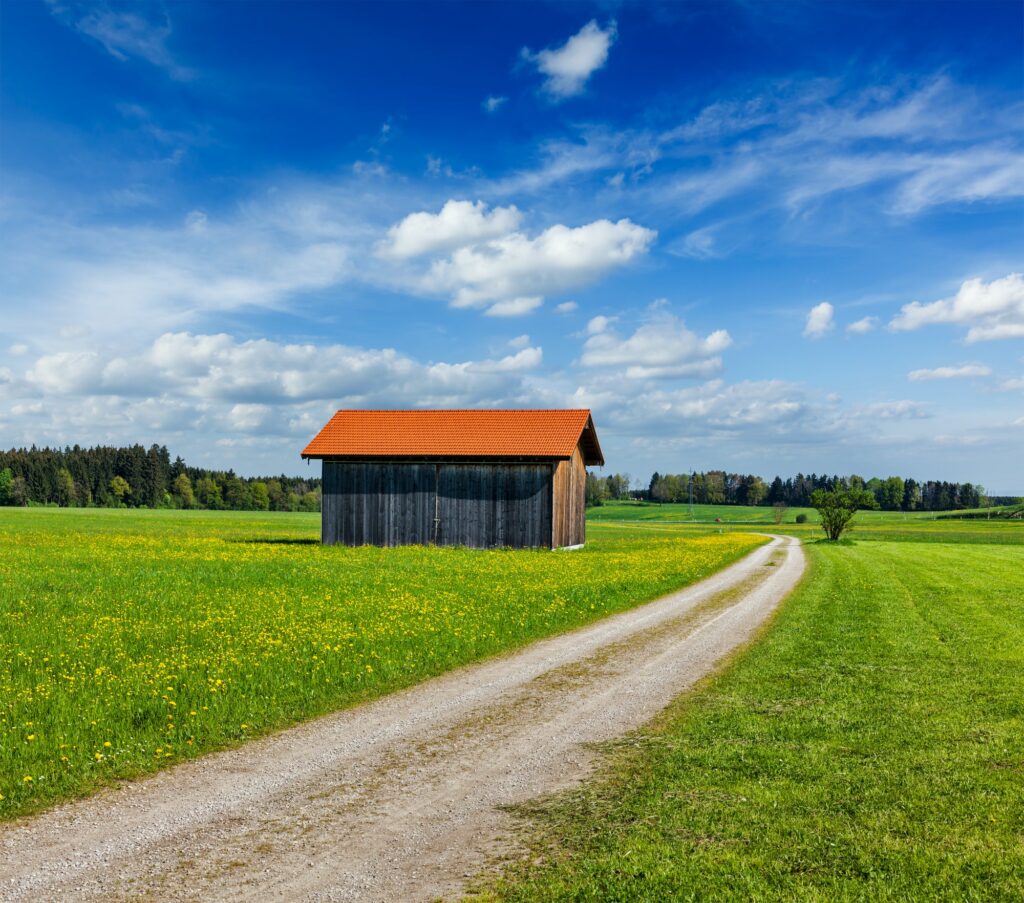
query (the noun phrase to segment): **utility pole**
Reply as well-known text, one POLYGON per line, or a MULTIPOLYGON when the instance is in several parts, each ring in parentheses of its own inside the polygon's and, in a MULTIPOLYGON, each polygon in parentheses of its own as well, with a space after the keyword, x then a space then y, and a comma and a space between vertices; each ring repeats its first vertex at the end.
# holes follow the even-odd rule
POLYGON ((688 481, 689 497, 689 514, 692 521, 693 519, 693 478, 696 471, 692 471, 688 481))

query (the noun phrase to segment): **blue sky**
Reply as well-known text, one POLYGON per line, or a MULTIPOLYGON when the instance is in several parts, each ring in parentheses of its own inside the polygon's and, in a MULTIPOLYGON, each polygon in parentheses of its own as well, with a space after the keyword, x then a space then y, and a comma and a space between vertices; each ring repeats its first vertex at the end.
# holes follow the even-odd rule
POLYGON ((1020 3, 339 4, 311 3, 98 4, 59 0, 0 7, 2 220, 0 291, 0 445, 159 442, 193 462, 251 473, 304 471, 298 451, 336 407, 592 407, 611 470, 634 474, 719 467, 771 475, 821 471, 978 481, 994 492, 1024 492, 1024 115, 1020 3))

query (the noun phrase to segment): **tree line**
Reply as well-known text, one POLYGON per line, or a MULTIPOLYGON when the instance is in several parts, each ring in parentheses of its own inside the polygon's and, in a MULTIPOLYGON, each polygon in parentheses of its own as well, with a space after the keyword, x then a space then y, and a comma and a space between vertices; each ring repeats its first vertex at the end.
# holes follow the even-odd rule
POLYGON ((147 449, 143 446, 82 448, 77 446, 61 449, 35 448, 0 451, 0 505, 44 505, 68 507, 110 507, 227 510, 320 511, 321 479, 283 476, 246 478, 232 472, 188 466, 179 456, 172 462, 167 447, 154 444, 147 449))
POLYGON ((784 480, 777 475, 769 484, 758 475, 713 470, 688 474, 662 474, 655 471, 646 487, 633 485, 628 474, 615 474, 604 477, 587 474, 587 505, 601 505, 605 500, 632 498, 655 502, 735 505, 808 507, 812 505, 812 494, 818 490, 828 492, 839 490, 865 491, 879 509, 893 511, 942 511, 977 508, 984 504, 1014 504, 1018 499, 1007 497, 988 497, 983 487, 977 484, 930 480, 922 482, 897 476, 866 479, 859 475, 835 476, 802 473, 784 480))

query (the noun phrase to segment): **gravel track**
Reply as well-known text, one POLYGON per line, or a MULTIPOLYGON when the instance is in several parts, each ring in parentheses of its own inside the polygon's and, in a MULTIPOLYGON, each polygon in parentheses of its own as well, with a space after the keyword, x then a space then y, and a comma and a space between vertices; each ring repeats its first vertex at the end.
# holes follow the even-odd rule
POLYGON ((595 759, 587 744, 614 738, 643 724, 754 634, 802 575, 806 562, 798 540, 773 536, 772 541, 725 570, 669 596, 498 659, 466 667, 373 702, 313 721, 232 750, 200 758, 153 776, 0 828, 0 900, 200 900, 415 901, 459 894, 465 880, 502 857, 519 853, 507 807, 568 786, 588 775, 595 759))

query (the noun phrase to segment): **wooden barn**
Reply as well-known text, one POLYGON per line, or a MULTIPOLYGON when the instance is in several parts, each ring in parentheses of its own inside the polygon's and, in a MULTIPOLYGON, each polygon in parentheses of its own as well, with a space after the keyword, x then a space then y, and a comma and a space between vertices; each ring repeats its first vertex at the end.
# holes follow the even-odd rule
POLYGON ((302 452, 303 458, 323 460, 322 542, 328 544, 396 546, 407 544, 461 545, 478 548, 509 547, 564 548, 585 543, 585 467, 605 463, 589 409, 567 410, 339 410, 302 452))

